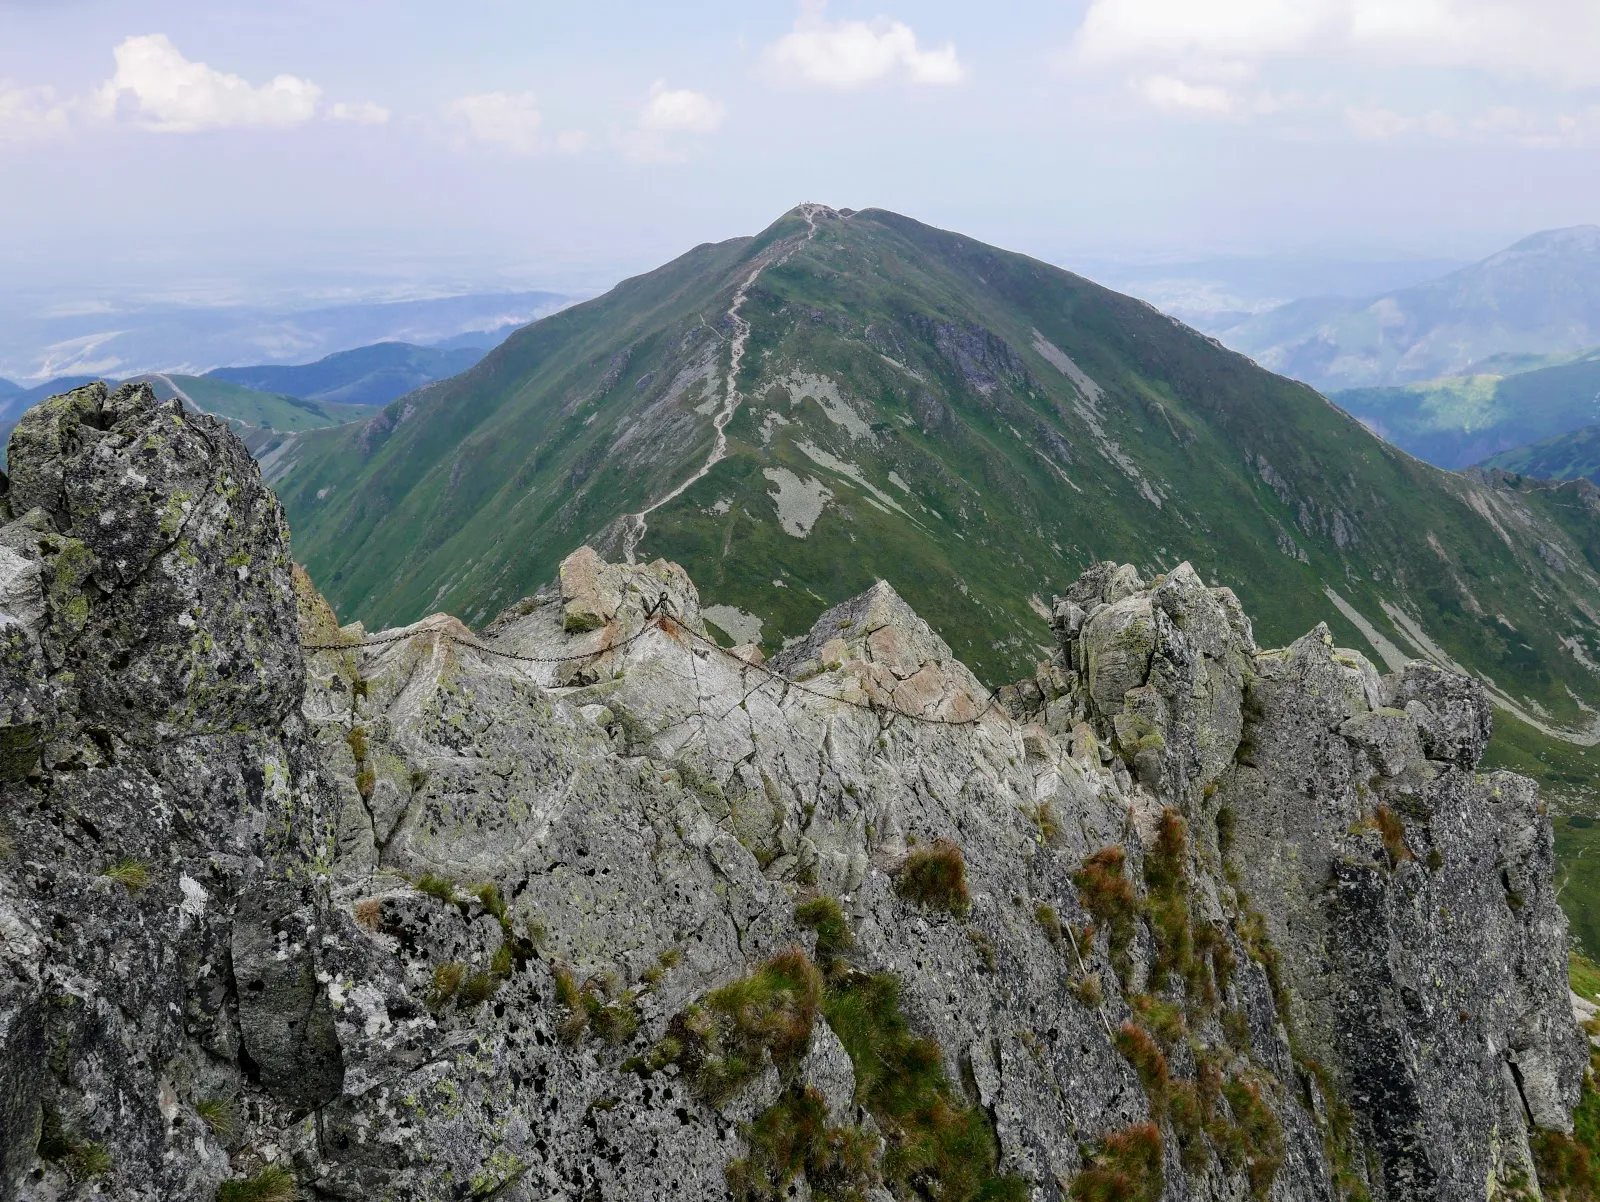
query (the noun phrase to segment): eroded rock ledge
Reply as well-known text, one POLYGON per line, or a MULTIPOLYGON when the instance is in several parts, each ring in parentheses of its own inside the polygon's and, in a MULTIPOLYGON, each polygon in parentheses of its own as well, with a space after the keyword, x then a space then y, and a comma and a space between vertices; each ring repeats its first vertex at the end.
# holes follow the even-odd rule
POLYGON ((0 523, 0 1199, 242 1197, 582 1199, 815 1198, 1467 1199, 1533 1194, 1531 1144, 1569 1129, 1587 1058, 1566 1000, 1565 925, 1551 892, 1552 838, 1531 782, 1476 770, 1491 716, 1478 685, 1419 663, 1385 677, 1318 628, 1285 650, 1259 650, 1237 601, 1184 566, 1147 583, 1130 566, 1096 565, 1055 603, 1056 653, 997 702, 886 583, 822 615, 810 636, 761 670, 758 650, 710 647, 693 584, 676 564, 610 565, 580 550, 550 589, 512 607, 479 636, 441 614, 368 646, 288 563, 281 511, 222 424, 157 404, 148 389, 93 387, 36 407, 14 435, 0 523))

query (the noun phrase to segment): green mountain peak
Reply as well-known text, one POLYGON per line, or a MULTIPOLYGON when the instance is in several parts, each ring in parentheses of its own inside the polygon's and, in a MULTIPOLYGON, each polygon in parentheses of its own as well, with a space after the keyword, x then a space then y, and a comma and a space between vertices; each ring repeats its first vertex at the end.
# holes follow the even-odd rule
POLYGON ((1600 662, 1600 577, 1586 557, 1594 515, 1569 496, 1435 470, 1385 444, 1307 387, 1274 375, 1148 306, 1047 264, 879 209, 853 212, 803 204, 755 236, 699 246, 664 266, 521 330, 466 373, 410 393, 365 423, 304 433, 269 471, 290 515, 296 552, 345 618, 389 625, 444 608, 480 625, 548 580, 564 555, 586 541, 611 558, 669 559, 686 565, 701 588, 708 618, 732 642, 760 642, 770 655, 806 632, 822 609, 887 579, 991 685, 1029 675, 1048 644, 1048 600, 1095 560, 1130 561, 1150 578, 1188 559, 1210 583, 1232 586, 1274 643, 1326 621, 1337 640, 1385 660, 1415 657, 1461 665, 1486 681, 1516 732, 1588 743, 1600 686, 1583 659, 1600 662))

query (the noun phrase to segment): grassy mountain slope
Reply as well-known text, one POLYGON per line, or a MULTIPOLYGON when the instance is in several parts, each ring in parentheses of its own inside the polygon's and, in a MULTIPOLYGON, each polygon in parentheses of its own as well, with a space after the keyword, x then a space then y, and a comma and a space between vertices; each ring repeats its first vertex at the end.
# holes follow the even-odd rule
POLYGON ((1483 371, 1482 361, 1503 353, 1572 355, 1600 344, 1600 226, 1582 226, 1536 234, 1480 262, 1431 282, 1362 300, 1317 298, 1293 302, 1228 329, 1225 341, 1270 369, 1304 380, 1326 391, 1395 385, 1483 371))
POLYGON ((622 550, 633 514, 683 484, 707 458, 734 348, 742 350, 726 458, 649 517, 639 552, 688 564, 729 636, 758 634, 770 651, 805 629, 824 606, 886 576, 992 682, 1029 672, 1046 638, 1040 603, 1094 558, 1130 559, 1152 573, 1183 559, 1236 590, 1260 620, 1263 642, 1285 642, 1325 619, 1341 641, 1383 656, 1428 655, 1475 670, 1532 730, 1588 732, 1600 685, 1579 657, 1600 661, 1600 579, 1569 531, 1521 491, 1436 470, 1389 447, 1306 387, 1270 374, 1150 308, 1044 264, 879 211, 845 215, 791 213, 758 237, 701 247, 667 266, 519 332, 468 373, 411 394, 365 424, 307 433, 269 471, 289 510, 298 554, 344 614, 382 625, 444 607, 478 623, 549 578, 560 558, 585 539, 622 550))
POLYGON ((333 426, 370 417, 378 407, 330 404, 282 394, 265 392, 209 378, 177 374, 159 374, 139 378, 150 381, 162 399, 178 393, 198 409, 248 426, 287 432, 333 426))
POLYGON ((485 351, 475 346, 443 348, 417 346, 401 342, 383 342, 327 356, 313 363, 294 366, 269 365, 218 369, 206 374, 208 379, 266 392, 283 393, 315 401, 356 405, 383 405, 425 384, 463 372, 481 359, 485 351))
POLYGON ((1485 460, 1484 466, 1502 469, 1507 472, 1546 480, 1567 480, 1584 479, 1600 484, 1600 425, 1589 425, 1544 439, 1534 443, 1498 453, 1485 460))
POLYGON ((1342 390, 1331 399, 1380 435, 1410 453, 1440 466, 1456 469, 1577 429, 1600 418, 1600 352, 1590 351, 1566 362, 1503 374, 1489 372, 1385 388, 1342 390))

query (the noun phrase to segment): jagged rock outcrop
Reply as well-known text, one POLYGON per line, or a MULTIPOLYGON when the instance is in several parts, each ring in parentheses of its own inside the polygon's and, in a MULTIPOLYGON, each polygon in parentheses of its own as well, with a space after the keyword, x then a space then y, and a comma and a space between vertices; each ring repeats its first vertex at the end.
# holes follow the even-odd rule
POLYGON ((0 1198, 207 1199, 227 1180, 287 1171, 307 1198, 815 1198, 1467 1199, 1534 1190, 1530 1138, 1569 1128, 1587 1051, 1567 1009, 1563 921, 1550 889, 1551 833, 1528 781, 1475 771, 1490 717, 1477 685, 1417 663, 1386 677, 1318 629, 1285 650, 1259 650, 1237 601, 1184 566, 1148 584, 1129 566, 1096 565, 1054 606, 1057 651, 1033 679, 991 695, 886 583, 831 610, 774 662, 709 641, 693 583, 676 564, 614 565, 579 550, 552 587, 505 611, 480 636, 443 614, 381 636, 344 626, 288 560, 278 508, 233 436, 138 389, 85 389, 32 411, 17 432, 0 539, 1 815, 0 1198))
POLYGON ((209 1198, 230 1172, 227 1150, 247 1118, 273 1126, 338 1094, 341 1068, 316 967, 314 871, 325 860, 316 777, 300 712, 304 678, 282 513, 244 448, 220 421, 157 403, 149 386, 90 385, 27 412, 10 440, 11 477, 0 510, 0 931, 0 1197, 57 1198, 101 1192, 123 1199, 209 1198), (215 1132, 196 1109, 211 1110, 215 1132))

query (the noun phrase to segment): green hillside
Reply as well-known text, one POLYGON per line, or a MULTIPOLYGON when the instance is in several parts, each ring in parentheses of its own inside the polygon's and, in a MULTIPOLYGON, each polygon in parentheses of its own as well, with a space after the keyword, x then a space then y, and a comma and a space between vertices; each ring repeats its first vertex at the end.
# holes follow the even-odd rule
POLYGON ((1507 472, 1548 480, 1573 480, 1582 478, 1600 484, 1600 425, 1591 425, 1494 455, 1485 460, 1484 466, 1502 469, 1507 472))
POLYGON ((206 374, 207 380, 234 384, 261 391, 285 394, 338 405, 380 406, 428 383, 454 375, 477 363, 486 352, 479 346, 426 347, 390 341, 339 352, 305 365, 267 365, 216 369, 206 374))
POLYGON ((1394 445, 1439 466, 1458 469, 1573 430, 1600 420, 1600 351, 1593 351, 1550 366, 1533 357, 1486 363, 1481 373, 1392 387, 1353 389, 1332 394, 1336 403, 1394 445))
POLYGON ((444 608, 478 624, 550 578, 559 559, 584 540, 621 555, 638 526, 626 516, 683 490, 649 515, 636 554, 684 562, 729 638, 758 636, 770 652, 806 629, 823 607, 886 577, 993 683, 1030 673, 1048 639, 1043 604, 1094 558, 1130 559, 1152 574, 1185 559, 1241 595, 1265 644, 1285 642, 1326 620, 1340 643, 1363 648, 1378 662, 1423 655, 1475 671, 1528 735, 1504 753, 1536 757, 1551 738, 1592 739, 1590 708, 1600 708, 1600 626, 1600 577, 1583 552, 1592 516, 1569 528, 1549 514, 1544 500, 1492 480, 1444 473, 1395 450, 1305 386, 1270 374, 1145 305, 1044 264, 878 210, 846 215, 823 210, 792 212, 757 237, 699 247, 669 265, 518 332, 471 371, 394 403, 368 423, 303 434, 268 470, 290 513, 296 551, 345 617, 388 625, 444 608), (712 450, 734 352, 738 406, 727 426, 726 455, 685 488, 712 450))
POLYGON ((307 430, 337 425, 371 416, 378 408, 373 406, 336 404, 277 393, 264 392, 209 377, 162 373, 138 378, 150 381, 163 400, 177 393, 198 409, 248 426, 287 432, 307 430))

